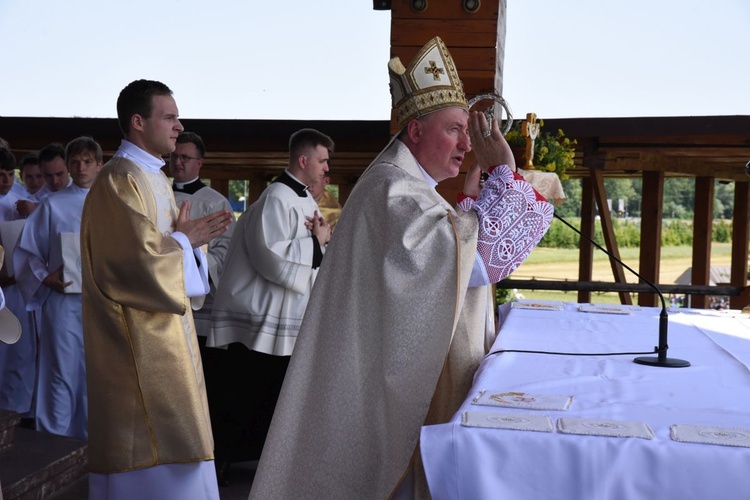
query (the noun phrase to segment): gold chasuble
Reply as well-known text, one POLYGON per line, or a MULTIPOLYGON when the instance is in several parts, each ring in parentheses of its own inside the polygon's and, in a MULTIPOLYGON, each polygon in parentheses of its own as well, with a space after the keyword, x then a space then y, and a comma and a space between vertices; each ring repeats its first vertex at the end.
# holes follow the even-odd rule
POLYGON ((178 213, 167 178, 160 172, 147 172, 127 158, 114 158, 102 168, 85 202, 81 231, 81 248, 83 272, 83 310, 89 410, 89 470, 99 473, 115 473, 170 463, 194 462, 213 459, 213 443, 201 362, 190 306, 185 290, 182 248, 169 234, 173 233, 178 213))
POLYGON ((342 210, 341 206, 333 194, 329 190, 324 190, 320 199, 316 200, 321 214, 332 228, 333 230, 337 223, 342 210))
POLYGON ((340 217, 309 302, 251 491, 252 500, 321 498, 349 500, 356 498, 387 499, 399 484, 417 448, 421 427, 425 422, 448 421, 470 388, 473 375, 484 353, 486 288, 467 289, 476 254, 478 225, 476 213, 455 211, 425 180, 412 153, 397 139, 379 156, 358 181, 340 217))

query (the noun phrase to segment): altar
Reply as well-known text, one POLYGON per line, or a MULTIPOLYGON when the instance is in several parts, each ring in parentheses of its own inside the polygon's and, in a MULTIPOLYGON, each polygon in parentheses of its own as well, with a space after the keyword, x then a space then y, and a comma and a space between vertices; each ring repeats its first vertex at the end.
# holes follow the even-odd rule
POLYGON ((504 320, 491 350, 478 369, 472 389, 450 423, 423 427, 420 448, 433 499, 576 499, 750 499, 750 380, 750 319, 736 311, 672 309, 669 315, 669 356, 691 361, 688 368, 663 368, 639 365, 632 361, 639 353, 652 351, 657 342, 660 308, 629 306, 604 306, 526 301, 515 306, 506 305, 500 313, 504 320), (516 430, 506 422, 519 421, 525 429, 548 417, 544 430, 516 430), (494 403, 511 400, 511 406, 479 405, 473 401, 494 403), (504 352, 511 350, 558 352, 567 354, 504 352), (539 409, 524 400, 546 401, 539 409), (618 427, 621 437, 605 436, 618 427), (690 442, 696 437, 706 443, 690 442), (619 352, 636 354, 604 355, 619 352), (567 409, 559 404, 569 401, 567 409))

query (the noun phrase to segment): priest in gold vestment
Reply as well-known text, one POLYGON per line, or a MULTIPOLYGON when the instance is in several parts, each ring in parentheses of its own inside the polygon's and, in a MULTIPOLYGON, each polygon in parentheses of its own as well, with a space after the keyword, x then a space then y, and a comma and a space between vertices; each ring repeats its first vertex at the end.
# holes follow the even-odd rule
POLYGON ((333 230, 341 214, 342 208, 339 202, 331 191, 327 190, 326 187, 330 182, 330 173, 326 172, 324 178, 309 185, 308 190, 317 204, 320 212, 333 230))
POLYGON ((232 214, 223 211, 190 221, 188 202, 176 208, 170 183, 161 170, 165 162, 160 157, 174 151, 177 135, 183 130, 170 88, 160 82, 138 80, 125 87, 118 98, 118 119, 125 138, 114 157, 102 169, 85 202, 81 225, 84 335, 89 405, 89 499, 219 499, 213 460, 213 442, 200 357, 190 306, 197 309, 209 287, 204 244, 225 231, 232 214))
POLYGON ((361 176, 343 209, 307 308, 249 498, 254 499, 382 499, 429 495, 420 474, 418 438, 422 424, 447 422, 465 396, 485 349, 485 336, 494 330, 492 304, 488 284, 506 277, 525 259, 549 227, 553 208, 513 171, 513 156, 494 121, 490 130, 482 114, 469 114, 460 80, 445 45, 437 37, 424 46, 406 69, 396 57, 389 64, 393 100, 401 131, 361 176), (470 168, 464 189, 468 197, 455 209, 434 190, 438 181, 457 176, 465 154, 474 147, 482 169, 492 170, 480 193, 480 167, 470 168))

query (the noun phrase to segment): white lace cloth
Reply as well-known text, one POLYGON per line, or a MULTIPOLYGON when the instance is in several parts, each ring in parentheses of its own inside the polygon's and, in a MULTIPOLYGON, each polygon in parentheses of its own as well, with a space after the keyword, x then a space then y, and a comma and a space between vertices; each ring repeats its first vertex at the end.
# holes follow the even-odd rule
POLYGON ((750 447, 750 429, 745 428, 733 427, 703 426, 695 425, 678 424, 670 426, 670 436, 675 441, 704 444, 709 444, 729 446, 750 447))
POLYGON ((518 173, 536 189, 541 194, 548 200, 552 201, 555 205, 563 202, 566 197, 560 180, 557 174, 553 172, 544 172, 536 170, 524 170, 519 168, 518 173))
POLYGON ((560 418, 557 422, 559 432, 571 434, 592 435, 611 437, 623 437, 621 438, 633 437, 652 440, 655 437, 652 431, 644 422, 600 419, 578 418, 560 418))
POLYGON ((503 165, 496 168, 489 175, 476 201, 468 197, 457 205, 464 211, 475 210, 479 223, 477 253, 484 266, 483 272, 489 283, 495 283, 507 277, 524 261, 539 242, 549 228, 553 215, 553 206, 547 201, 539 200, 532 186, 527 182, 516 177, 508 167, 503 165))
POLYGON ((549 410, 564 411, 569 409, 573 399, 573 396, 559 395, 547 395, 533 394, 522 392, 508 392, 483 390, 472 400, 472 404, 480 405, 541 410, 549 410))
POLYGON ((491 412, 471 412, 467 411, 462 414, 462 426, 473 427, 494 428, 512 430, 520 430, 544 432, 554 432, 554 428, 553 423, 550 417, 546 415, 520 414, 516 413, 510 414, 491 412))

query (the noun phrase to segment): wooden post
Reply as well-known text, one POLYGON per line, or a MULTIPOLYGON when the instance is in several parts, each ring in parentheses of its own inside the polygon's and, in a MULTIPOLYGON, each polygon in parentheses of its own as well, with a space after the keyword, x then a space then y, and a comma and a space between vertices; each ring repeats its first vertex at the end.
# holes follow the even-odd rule
MULTIPOLYGON (((730 284, 734 286, 747 287, 748 265, 748 251, 750 215, 750 182, 735 182, 734 208, 733 213, 732 252, 731 273, 730 284)), ((748 305, 747 297, 740 296, 730 296, 730 309, 740 309, 748 305)))
MULTIPOLYGON (((694 233, 691 279, 691 285, 709 285, 713 210, 714 188, 714 177, 697 177, 695 184, 695 206, 693 235, 694 233)), ((692 295, 690 302, 691 307, 698 308, 704 308, 708 307, 707 295, 692 295)))
MULTIPOLYGON (((618 259, 621 260, 616 240, 613 229, 611 215, 606 198, 606 192, 603 182, 603 176, 601 170, 597 169, 591 169, 591 176, 594 189, 595 198, 598 206, 603 235, 607 250, 618 259)), ((610 258, 609 260, 613 274, 616 283, 626 283, 623 266, 618 262, 610 258)), ((620 297, 621 303, 625 305, 632 305, 632 300, 629 292, 618 292, 620 297)))
MULTIPOLYGON (((640 235, 641 241, 639 263, 639 273, 654 284, 659 283, 662 224, 663 211, 664 181, 665 176, 663 171, 645 171, 642 176, 642 192, 641 231, 640 235)), ((660 305, 657 295, 652 293, 639 293, 638 304, 642 306, 651 306, 660 305)))
MULTIPOLYGON (((582 185, 581 224, 581 232, 593 240, 594 238, 594 205, 592 175, 581 179, 582 185)), ((583 282, 588 282, 592 281, 593 271, 593 256, 594 248, 592 244, 581 238, 579 244, 579 272, 578 281, 583 282)), ((591 290, 578 290, 578 303, 587 303, 591 302, 591 290)))

